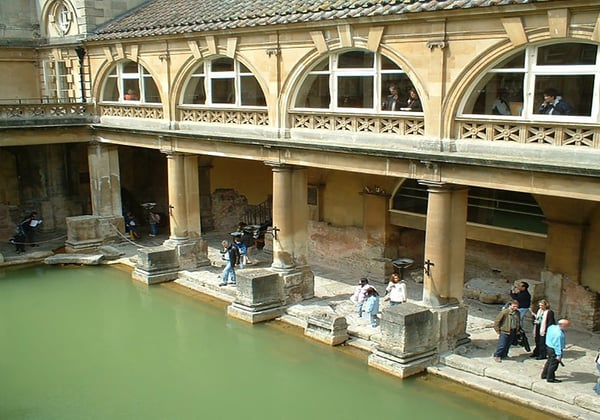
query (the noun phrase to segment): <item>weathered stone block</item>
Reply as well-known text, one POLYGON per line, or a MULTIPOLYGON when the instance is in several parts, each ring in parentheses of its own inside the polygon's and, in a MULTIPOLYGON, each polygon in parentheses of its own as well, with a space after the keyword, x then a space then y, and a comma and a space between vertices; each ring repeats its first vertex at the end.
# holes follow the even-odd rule
POLYGON ((280 273, 283 281, 284 293, 286 300, 286 304, 293 304, 314 297, 314 274, 309 267, 299 267, 293 270, 280 273))
POLYGON ((311 315, 307 320, 307 325, 305 329, 305 335, 317 340, 328 344, 334 346, 341 344, 348 340, 348 326, 346 318, 327 312, 321 312, 311 315))
POLYGON ((284 298, 283 287, 283 279, 279 274, 268 270, 262 270, 249 273, 237 274, 237 293, 235 301, 228 308, 228 315, 251 323, 255 323, 262 322, 276 318, 282 315, 283 311, 284 298))
POLYGON ((153 284, 175 280, 178 275, 179 268, 175 248, 162 247, 144 248, 138 250, 136 267, 132 273, 132 278, 148 284, 153 284))
POLYGON ((466 344, 470 341, 469 336, 466 332, 467 319, 468 315, 468 309, 466 305, 461 304, 456 306, 437 308, 430 309, 436 319, 438 335, 438 353, 442 353, 449 350, 452 350, 458 346, 466 344))

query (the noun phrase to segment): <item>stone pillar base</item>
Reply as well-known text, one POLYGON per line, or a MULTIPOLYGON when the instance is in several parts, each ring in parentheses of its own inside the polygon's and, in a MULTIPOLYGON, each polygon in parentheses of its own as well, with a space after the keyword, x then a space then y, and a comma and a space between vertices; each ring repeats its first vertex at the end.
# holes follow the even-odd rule
POLYGON ((119 233, 124 231, 124 221, 122 216, 112 216, 108 217, 88 215, 82 215, 84 216, 66 217, 67 231, 67 239, 65 243, 66 252, 75 253, 94 250, 106 243, 113 242, 120 240, 119 233))
POLYGON ((463 304, 458 304, 460 305, 438 308, 434 308, 430 309, 436 319, 437 329, 439 338, 438 341, 438 354, 454 349, 459 346, 470 342, 469 336, 466 332, 468 310, 467 306, 463 304))
POLYGON ((154 247, 152 248, 143 248, 138 250, 138 261, 132 275, 133 279, 149 284, 155 284, 170 281, 177 279, 179 270, 175 249, 164 247, 154 247))
POLYGON ((314 297, 314 274, 308 265, 302 267, 296 267, 292 269, 283 271, 275 270, 281 277, 283 281, 284 294, 286 298, 286 305, 297 303, 314 297))
POLYGON ((368 365, 403 379, 420 373, 425 371, 427 367, 432 365, 438 360, 434 350, 418 355, 413 355, 408 358, 397 357, 393 355, 376 350, 375 352, 368 357, 368 365))
POLYGON ((257 323, 267 321, 278 317, 283 314, 283 306, 284 302, 283 291, 283 280, 278 274, 270 270, 261 270, 250 273, 237 275, 236 297, 233 303, 228 308, 228 315, 241 320, 252 323, 257 323))
POLYGON ((348 326, 346 318, 338 316, 323 311, 322 313, 313 314, 308 319, 304 334, 309 337, 321 342, 334 346, 339 345, 348 340, 348 326))
POLYGON ((175 239, 168 239, 162 244, 166 247, 175 249, 179 267, 182 270, 194 270, 200 267, 211 265, 208 256, 208 245, 206 241, 202 239, 185 239, 181 240, 175 239))

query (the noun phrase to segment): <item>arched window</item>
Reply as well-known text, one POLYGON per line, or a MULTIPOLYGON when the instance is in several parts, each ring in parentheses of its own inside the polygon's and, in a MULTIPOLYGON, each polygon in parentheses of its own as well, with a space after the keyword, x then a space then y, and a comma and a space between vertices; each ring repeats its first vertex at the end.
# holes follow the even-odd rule
MULTIPOLYGON (((468 197, 467 218, 468 222, 536 233, 547 233, 547 226, 543 212, 532 195, 527 193, 509 191, 474 187, 469 187, 468 197)), ((428 194, 426 186, 419 184, 417 180, 407 179, 401 186, 393 197, 393 209, 418 214, 427 214, 427 208, 428 194)))
POLYGON ((540 46, 530 46, 493 66, 476 84, 462 107, 462 115, 484 115, 494 118, 504 118, 569 121, 576 120, 584 122, 599 122, 600 97, 594 93, 600 88, 600 63, 598 46, 594 44, 578 43, 560 43, 540 46))
POLYGON ((124 61, 115 65, 108 75, 104 86, 102 98, 102 102, 137 103, 145 103, 152 104, 161 103, 161 100, 158 89, 151 75, 142 65, 132 61, 124 61))
POLYGON ((222 106, 239 107, 266 107, 266 101, 265 96, 256 78, 246 66, 238 61, 225 57, 220 57, 213 60, 201 63, 191 74, 183 94, 182 103, 186 105, 222 106))
POLYGON ((342 112, 380 112, 422 112, 421 104, 410 80, 402 68, 386 57, 369 51, 354 50, 346 52, 329 55, 316 63, 301 84, 294 103, 294 109, 306 109, 313 110, 318 109, 342 112), (414 92, 411 97, 410 90, 414 92))

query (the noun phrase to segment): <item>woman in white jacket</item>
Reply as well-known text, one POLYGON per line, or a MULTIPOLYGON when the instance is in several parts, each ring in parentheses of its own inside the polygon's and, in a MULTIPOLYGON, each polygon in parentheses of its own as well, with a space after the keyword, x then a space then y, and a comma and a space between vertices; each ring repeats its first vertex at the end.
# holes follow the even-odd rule
POLYGON ((407 291, 406 282, 400 279, 399 275, 395 272, 391 277, 388 285, 386 288, 386 292, 389 294, 390 306, 395 306, 399 304, 407 301, 407 291))

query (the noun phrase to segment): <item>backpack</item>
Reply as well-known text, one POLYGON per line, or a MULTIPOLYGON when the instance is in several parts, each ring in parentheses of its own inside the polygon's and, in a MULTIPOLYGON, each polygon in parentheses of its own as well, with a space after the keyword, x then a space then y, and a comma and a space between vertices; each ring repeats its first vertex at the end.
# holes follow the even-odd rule
POLYGON ((240 253, 238 248, 234 245, 233 244, 230 248, 229 253, 230 260, 233 266, 238 265, 240 261, 240 253))

